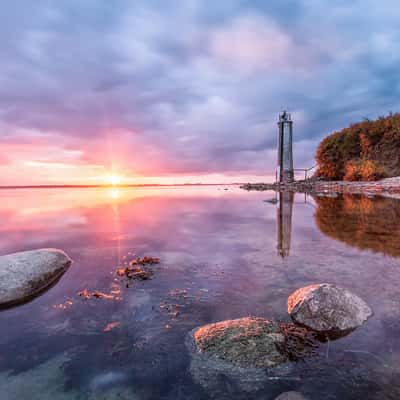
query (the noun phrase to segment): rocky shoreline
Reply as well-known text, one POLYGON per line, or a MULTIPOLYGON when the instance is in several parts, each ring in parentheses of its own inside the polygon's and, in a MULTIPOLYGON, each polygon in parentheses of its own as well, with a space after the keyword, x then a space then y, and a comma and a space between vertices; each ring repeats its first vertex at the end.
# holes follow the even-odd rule
POLYGON ((320 195, 334 195, 338 193, 363 194, 368 195, 377 195, 395 198, 400 198, 400 177, 394 177, 372 182, 368 182, 362 181, 358 182, 340 181, 327 181, 311 179, 304 181, 296 181, 292 183, 281 184, 277 183, 248 183, 241 186, 240 187, 245 190, 252 191, 250 190, 261 191, 271 190, 278 191, 290 191, 320 195))

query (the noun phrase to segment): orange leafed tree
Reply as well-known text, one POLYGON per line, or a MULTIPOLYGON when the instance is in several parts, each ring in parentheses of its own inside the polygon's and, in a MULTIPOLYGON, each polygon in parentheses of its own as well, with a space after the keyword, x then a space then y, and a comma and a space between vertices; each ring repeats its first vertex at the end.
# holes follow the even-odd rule
POLYGON ((352 125, 338 132, 332 134, 323 139, 318 148, 316 156, 318 167, 317 175, 331 180, 376 180, 388 176, 395 176, 400 175, 400 113, 395 114, 391 114, 385 117, 381 117, 374 121, 366 120, 352 125))

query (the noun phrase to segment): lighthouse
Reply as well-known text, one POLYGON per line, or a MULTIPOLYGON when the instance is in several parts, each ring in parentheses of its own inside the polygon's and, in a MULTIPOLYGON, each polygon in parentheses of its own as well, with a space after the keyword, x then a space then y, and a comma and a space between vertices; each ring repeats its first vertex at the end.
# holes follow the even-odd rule
POLYGON ((294 178, 293 159, 292 141, 293 125, 293 121, 291 120, 291 116, 288 112, 284 111, 279 114, 278 129, 279 127, 278 136, 278 160, 276 174, 276 181, 279 183, 288 183, 293 182, 294 178))

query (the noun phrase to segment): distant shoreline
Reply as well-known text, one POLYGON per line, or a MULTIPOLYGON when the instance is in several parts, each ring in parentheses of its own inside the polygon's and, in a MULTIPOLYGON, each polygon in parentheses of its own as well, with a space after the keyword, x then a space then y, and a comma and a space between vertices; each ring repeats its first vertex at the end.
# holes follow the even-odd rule
POLYGON ((250 191, 264 191, 268 190, 279 191, 290 191, 302 193, 306 193, 325 196, 331 196, 340 193, 374 195, 396 198, 400 198, 400 177, 394 177, 376 181, 322 181, 316 180, 298 181, 287 184, 271 183, 273 184, 263 183, 240 185, 240 188, 250 191))
POLYGON ((182 184, 133 184, 111 185, 103 184, 105 185, 24 185, 4 186, 0 186, 0 190, 21 189, 73 189, 100 188, 107 189, 130 188, 155 187, 182 187, 205 186, 236 186, 243 185, 243 183, 186 183, 182 184))

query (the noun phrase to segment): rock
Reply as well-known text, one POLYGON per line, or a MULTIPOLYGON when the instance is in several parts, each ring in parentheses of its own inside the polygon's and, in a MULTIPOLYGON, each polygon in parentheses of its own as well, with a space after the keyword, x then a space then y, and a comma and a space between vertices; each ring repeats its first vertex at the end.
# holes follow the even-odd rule
POLYGON ((262 368, 273 367, 287 360, 280 349, 285 345, 285 338, 280 329, 278 324, 272 322, 261 318, 249 317, 239 319, 223 321, 203 326, 194 331, 193 335, 198 351, 204 353, 208 352, 216 355, 221 359, 242 367, 253 367, 262 368))
POLYGON ((4 308, 25 302, 34 298, 55 283, 69 267, 72 261, 63 251, 55 249, 40 249, 38 250, 28 251, 11 254, 0 257, 0 308, 4 308))
POLYGON ((127 386, 118 386, 116 387, 112 387, 108 389, 104 390, 100 392, 89 393, 87 400, 136 400, 140 398, 138 394, 134 393, 133 389, 127 386))
POLYGON ((121 385, 123 385, 127 382, 128 378, 126 373, 121 370, 110 370, 108 371, 104 371, 98 374, 92 378, 89 384, 89 392, 93 394, 97 394, 102 393, 110 388, 117 388, 121 385))
POLYGON ((145 256, 142 258, 137 258, 130 261, 129 265, 131 266, 140 265, 144 266, 145 265, 149 265, 158 264, 160 263, 160 259, 155 257, 149 256, 145 256))
POLYGON ((271 198, 269 199, 265 199, 264 202, 272 204, 277 204, 279 202, 277 198, 271 198))
POLYGON ((288 301, 288 311, 293 320, 297 323, 319 332, 343 332, 350 331, 360 326, 372 315, 372 311, 368 305, 360 298, 347 290, 327 283, 312 285, 299 289, 289 296, 288 301))
POLYGON ((72 389, 68 391, 65 389, 68 382, 68 377, 65 371, 65 366, 71 359, 68 355, 60 354, 49 360, 30 369, 21 372, 11 371, 0 372, 1 399, 14 400, 21 400, 25 399, 34 400, 84 400, 83 396, 76 390, 72 389))
POLYGON ((276 400, 306 400, 304 396, 301 393, 293 391, 288 391, 290 392, 284 392, 274 399, 276 400))
MULTIPOLYGON (((240 392, 251 393, 263 389, 268 381, 268 375, 263 369, 257 368, 245 368, 239 367, 216 358, 208 357, 201 353, 191 353, 190 373, 194 382, 200 385, 206 391, 208 398, 215 398, 219 399, 232 398, 236 397, 235 392, 240 392)), ((278 386, 279 383, 278 378, 274 383, 278 386)))
POLYGON ((275 391, 279 387, 281 380, 292 379, 289 375, 292 370, 292 366, 289 362, 284 351, 280 349, 285 344, 285 337, 282 333, 278 324, 261 318, 247 317, 239 319, 224 321, 211 324, 192 330, 187 337, 186 344, 191 356, 190 371, 194 381, 201 385, 212 398, 230 398, 235 396, 236 391, 254 392, 263 388, 268 384, 275 387, 275 391))

